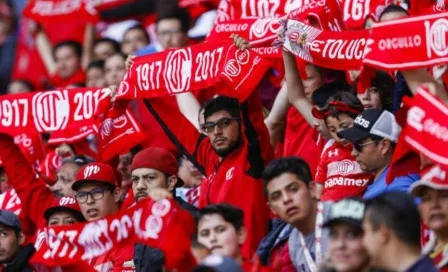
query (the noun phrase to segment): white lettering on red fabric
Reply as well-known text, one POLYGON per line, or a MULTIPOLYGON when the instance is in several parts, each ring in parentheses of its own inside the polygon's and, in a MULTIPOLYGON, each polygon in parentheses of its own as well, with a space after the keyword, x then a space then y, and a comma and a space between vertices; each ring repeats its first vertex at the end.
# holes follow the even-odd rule
POLYGON ((115 239, 119 242, 123 239, 127 239, 129 236, 129 230, 133 227, 131 218, 127 215, 124 215, 123 217, 115 219, 110 223, 110 229, 111 233, 116 231, 117 235, 117 239, 115 239))
POLYGON ((108 223, 106 219, 102 219, 97 221, 88 223, 83 229, 78 238, 78 243, 83 246, 85 251, 81 258, 83 260, 87 260, 92 258, 103 254, 112 249, 113 245, 112 241, 108 234, 108 223))
POLYGON ((217 33, 226 32, 230 33, 239 32, 245 31, 248 27, 249 25, 246 23, 242 24, 230 23, 220 23, 222 24, 218 24, 215 26, 215 30, 217 33))
POLYGON ((7 100, 1 101, 0 106, 0 124, 5 127, 16 126, 16 127, 21 126, 27 126, 28 120, 29 107, 27 99, 15 99, 11 101, 7 100))
POLYGON ((411 48, 420 47, 422 43, 422 39, 420 35, 413 35, 415 36, 398 37, 382 39, 381 38, 378 42, 378 46, 381 51, 390 50, 394 49, 392 50, 411 48))
POLYGON ((353 161, 349 160, 343 160, 338 163, 337 170, 338 174, 345 176, 350 174, 354 172, 355 168, 355 164, 353 161))
POLYGON ((33 98, 33 116, 36 127, 40 132, 45 131, 52 131, 59 130, 65 128, 69 120, 70 108, 70 103, 68 97, 68 90, 62 91, 50 91, 37 93, 33 98))
POLYGON ((346 0, 344 4, 344 21, 346 21, 350 19, 357 21, 367 17, 369 15, 370 11, 370 0, 346 0))
POLYGON ((425 132, 443 141, 448 142, 448 127, 444 126, 441 124, 435 121, 431 118, 425 119, 426 113, 424 110, 417 106, 414 106, 409 110, 407 119, 407 123, 416 130, 420 132, 425 132))
POLYGON ((120 116, 115 118, 114 120, 113 118, 113 124, 114 128, 120 128, 124 127, 127 123, 128 119, 127 121, 126 115, 122 114, 124 115, 120 115, 120 116))
POLYGON ((226 173, 226 180, 230 180, 233 176, 234 171, 234 167, 230 168, 226 173))
POLYGON ((255 21, 252 25, 250 29, 249 35, 249 39, 255 39, 264 37, 266 35, 270 32, 274 35, 276 33, 280 26, 278 23, 276 23, 274 18, 260 18, 255 21))
POLYGON ((32 13, 41 15, 42 16, 51 16, 68 14, 75 11, 80 9, 81 7, 82 1, 80 0, 69 0, 56 2, 48 1, 38 1, 40 0, 36 1, 31 11, 32 13))
POLYGON ((90 177, 91 175, 96 174, 100 171, 100 167, 96 165, 91 165, 87 166, 84 170, 84 179, 86 179, 90 177))
POLYGON ((104 120, 101 125, 101 128, 100 132, 103 139, 106 137, 109 137, 111 135, 113 123, 111 118, 107 118, 109 119, 104 120))
POLYGON ((430 21, 425 21, 424 23, 426 31, 427 53, 428 58, 431 58, 433 53, 440 57, 445 57, 448 53, 448 48, 446 40, 447 40, 448 24, 448 20, 445 18, 441 18, 437 20, 431 25, 430 21))
POLYGON ((351 178, 335 177, 336 178, 331 178, 326 181, 325 184, 325 188, 328 188, 336 186, 351 186, 364 187, 368 184, 369 180, 370 179, 355 179, 351 178))
POLYGON ((76 203, 76 200, 74 198, 70 197, 62 197, 59 201, 59 205, 61 206, 72 205, 76 203))
POLYGON ((326 4, 326 0, 319 0, 321 1, 314 0, 310 1, 312 2, 305 3, 302 5, 297 5, 297 2, 295 6, 294 6, 286 4, 285 9, 286 12, 284 13, 289 13, 288 17, 293 18, 298 15, 305 12, 305 11, 309 9, 313 9, 319 7, 324 7, 326 4))
POLYGON ((328 157, 330 158, 334 156, 338 156, 339 152, 339 151, 340 150, 336 149, 333 151, 328 152, 328 157))
POLYGON ((322 52, 323 59, 324 58, 336 59, 347 60, 356 59, 358 60, 363 58, 364 52, 364 48, 366 44, 366 38, 362 38, 354 40, 347 41, 349 40, 333 39, 329 39, 325 41, 315 40, 310 44, 310 50, 318 53, 322 52), (324 45, 324 47, 321 51, 320 45, 324 45))

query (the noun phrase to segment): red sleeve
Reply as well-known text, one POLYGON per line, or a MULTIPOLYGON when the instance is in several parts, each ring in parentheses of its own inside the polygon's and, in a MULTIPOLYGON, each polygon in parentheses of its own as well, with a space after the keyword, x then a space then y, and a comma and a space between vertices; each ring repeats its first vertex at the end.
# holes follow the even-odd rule
POLYGON ((42 220, 44 211, 51 205, 54 197, 51 191, 48 189, 43 181, 37 179, 31 167, 28 163, 26 158, 15 144, 13 138, 4 134, 0 136, 0 157, 3 158, 3 166, 8 177, 8 181, 16 191, 22 203, 22 209, 26 211, 28 216, 34 224, 38 225, 39 220, 42 220))
POLYGON ((315 177, 315 182, 322 184, 324 184, 327 179, 327 163, 325 159, 326 157, 326 153, 322 156, 318 164, 318 165, 315 177))
POLYGON ((125 271, 128 272, 135 271, 135 267, 133 259, 134 255, 134 245, 132 244, 121 248, 117 250, 116 254, 114 255, 113 266, 113 271, 116 272, 121 272, 125 271))
POLYGON ((209 154, 214 154, 207 151, 207 145, 206 136, 200 133, 183 115, 178 108, 169 107, 164 103, 163 99, 156 98, 149 100, 145 100, 145 103, 150 113, 151 113, 161 126, 165 133, 175 146, 193 162, 198 169, 200 171, 205 174, 204 168, 206 168, 206 164, 209 160, 209 154))

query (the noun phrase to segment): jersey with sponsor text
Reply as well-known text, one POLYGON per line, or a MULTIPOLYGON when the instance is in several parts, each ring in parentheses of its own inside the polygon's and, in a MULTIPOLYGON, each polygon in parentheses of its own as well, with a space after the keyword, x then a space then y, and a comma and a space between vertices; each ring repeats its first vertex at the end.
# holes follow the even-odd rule
POLYGON ((343 146, 332 140, 327 143, 322 154, 321 159, 318 165, 315 181, 325 186, 321 197, 321 201, 337 201, 344 198, 352 196, 357 196, 362 197, 373 175, 362 171, 359 165, 351 154, 352 150, 352 146, 343 146))

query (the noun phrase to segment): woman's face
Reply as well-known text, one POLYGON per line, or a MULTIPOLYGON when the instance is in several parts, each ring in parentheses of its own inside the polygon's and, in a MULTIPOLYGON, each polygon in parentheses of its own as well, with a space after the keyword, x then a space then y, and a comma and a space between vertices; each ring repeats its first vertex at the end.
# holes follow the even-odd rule
POLYGON ((362 232, 354 227, 343 223, 336 223, 330 228, 329 237, 329 253, 332 264, 336 271, 341 272, 351 272, 360 271, 369 264, 369 260, 366 249, 363 247, 362 238, 362 232))
POLYGON ((323 85, 322 78, 318 71, 316 69, 313 65, 306 65, 305 71, 308 79, 302 80, 304 89, 304 92, 307 98, 310 103, 312 101, 311 97, 313 92, 323 85))
POLYGON ((382 105, 380 95, 380 91, 378 88, 374 87, 370 87, 370 88, 366 90, 363 94, 357 94, 358 99, 360 100, 365 110, 366 109, 371 109, 369 108, 376 109, 381 109, 382 105))
POLYGON ((117 54, 112 56, 105 61, 105 77, 107 86, 113 86, 111 85, 119 86, 124 77, 126 73, 126 69, 125 62, 124 58, 120 55, 117 54))

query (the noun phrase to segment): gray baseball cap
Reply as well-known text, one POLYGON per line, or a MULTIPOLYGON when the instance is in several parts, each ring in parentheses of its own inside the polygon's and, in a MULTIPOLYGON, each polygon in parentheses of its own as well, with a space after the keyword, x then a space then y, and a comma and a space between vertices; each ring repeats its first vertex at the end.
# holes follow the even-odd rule
POLYGON ((0 210, 0 224, 2 224, 8 227, 21 231, 22 229, 21 223, 17 215, 16 216, 13 212, 6 210, 0 210))

